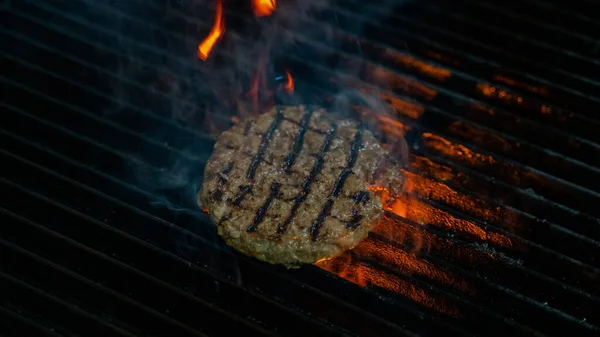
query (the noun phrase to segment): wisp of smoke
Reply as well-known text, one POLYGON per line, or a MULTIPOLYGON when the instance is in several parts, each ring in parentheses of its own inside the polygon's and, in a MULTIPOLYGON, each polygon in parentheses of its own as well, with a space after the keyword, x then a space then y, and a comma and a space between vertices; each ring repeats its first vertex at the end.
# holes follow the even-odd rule
MULTIPOLYGON (((117 78, 112 90, 120 102, 143 102, 144 98, 132 94, 130 82, 134 82, 151 96, 158 95, 171 103, 160 107, 148 107, 165 118, 175 122, 184 128, 206 133, 208 124, 221 128, 228 125, 231 110, 241 115, 242 106, 239 102, 247 94, 249 85, 256 76, 263 77, 261 86, 268 87, 265 79, 277 72, 275 66, 277 59, 303 44, 301 35, 332 46, 339 44, 335 31, 335 14, 333 0, 279 0, 277 10, 272 17, 252 18, 249 4, 246 12, 237 10, 239 3, 224 1, 225 35, 206 62, 198 60, 195 49, 211 28, 216 0, 168 1, 162 8, 156 1, 136 0, 113 1, 109 0, 87 1, 86 14, 93 20, 103 22, 106 27, 117 34, 118 38, 103 42, 124 56, 114 67, 117 78), (318 24, 324 17, 329 18, 327 24, 318 24), (131 32, 133 26, 146 28, 131 32), (156 112, 159 108, 166 111, 156 112)), ((204 217, 196 203, 196 195, 201 182, 204 163, 183 158, 179 159, 165 158, 165 163, 159 168, 146 164, 155 153, 138 153, 128 164, 134 184, 154 196, 151 206, 166 208, 176 213, 190 215, 197 218, 204 217)), ((377 121, 371 115, 358 113, 354 107, 359 106, 393 119, 396 115, 386 102, 377 96, 377 92, 366 93, 357 88, 346 87, 333 97, 333 110, 342 116, 358 118, 371 129, 378 129, 377 121)), ((184 153, 206 153, 212 151, 212 142, 178 149, 184 153)), ((393 144, 405 163, 408 151, 404 139, 399 139, 397 144, 393 144)), ((163 136, 174 129, 158 127, 144 133, 163 136)), ((354 69, 343 68, 346 76, 358 75, 362 68, 360 61, 354 69)), ((108 109, 118 118, 123 106, 117 105, 108 109)), ((297 92, 293 99, 299 104, 309 99, 297 92)), ((361 35, 364 28, 357 24, 353 29, 354 34, 361 35)), ((339 70, 336 62, 327 64, 331 71, 339 70)), ((397 5, 396 0, 379 4, 397 5)), ((347 2, 359 6, 360 2, 351 0, 347 2)))

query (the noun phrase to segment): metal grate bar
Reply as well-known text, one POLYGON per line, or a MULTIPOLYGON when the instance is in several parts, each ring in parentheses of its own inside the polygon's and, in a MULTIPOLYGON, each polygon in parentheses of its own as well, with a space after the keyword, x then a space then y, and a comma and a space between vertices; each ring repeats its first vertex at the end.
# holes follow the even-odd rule
MULTIPOLYGON (((55 294, 79 309, 87 311, 100 317, 106 312, 112 313, 110 319, 103 318, 104 320, 136 335, 142 333, 148 335, 169 331, 184 335, 197 336, 206 336, 197 331, 145 306, 131 300, 114 291, 107 288, 105 279, 100 278, 93 282, 78 275, 48 260, 30 252, 31 249, 41 251, 41 245, 49 256, 58 254, 70 246, 52 247, 53 242, 52 238, 45 237, 38 232, 30 233, 34 235, 14 240, 20 235, 11 230, 10 226, 18 226, 20 230, 26 230, 27 225, 40 227, 2 208, 3 222, 8 225, 8 230, 3 230, 4 234, 10 235, 13 240, 22 242, 27 240, 38 243, 38 247, 26 249, 4 240, 0 240, 0 249, 3 255, 11 259, 11 263, 2 270, 13 276, 18 275, 23 279, 36 280, 46 280, 35 285, 37 288, 49 294, 55 294), (75 291, 79 294, 78 298, 68 298, 64 294, 75 291), (144 327, 145 331, 138 331, 129 327, 133 326, 144 327), (43 245, 39 244, 41 238, 47 239, 43 245), (122 323, 128 319, 130 324, 122 323), (13 221, 19 218, 20 221, 13 221)), ((86 268, 81 255, 76 256, 78 269, 86 268)), ((213 310, 205 310, 199 311, 214 319, 214 314, 213 310)), ((102 269, 101 265, 95 266, 90 264, 98 271, 102 269)), ((132 283, 128 286, 135 288, 136 283, 132 283)), ((6 180, 1 182, 6 188, 6 180)), ((59 243, 64 245, 64 240, 59 243)))
MULTIPOLYGON (((72 153, 73 156, 82 158, 90 156, 84 152, 78 152, 76 153, 72 153)), ((23 121, 20 125, 29 125, 30 129, 32 127, 32 123, 27 121, 23 121)), ((37 129, 35 130, 40 130, 35 133, 37 134, 44 135, 46 132, 43 131, 43 129, 37 129)), ((58 139, 61 138, 57 135, 51 135, 53 136, 48 135, 47 137, 54 139, 58 139)), ((124 161, 127 157, 127 155, 123 154, 120 156, 122 157, 124 161)), ((105 162, 109 165, 108 163, 112 162, 108 160, 103 160, 103 162, 105 162)), ((65 144, 73 141, 65 140, 65 144)), ((555 270, 554 266, 552 266, 550 270, 555 270)), ((518 237, 513 237, 514 240, 518 237)), ((437 207, 441 207, 438 204, 437 207)), ((108 167, 105 169, 109 169, 108 167)), ((20 131, 15 131, 18 132, 20 131)))
POLYGON ((148 150, 150 152, 153 150, 148 150))
MULTIPOLYGON (((173 225, 155 217, 149 217, 154 221, 158 221, 173 228, 169 230, 173 233, 162 235, 169 243, 162 243, 160 244, 170 246, 171 242, 185 242, 184 246, 177 248, 179 254, 183 254, 187 259, 182 261, 183 268, 189 268, 189 264, 188 259, 198 260, 197 264, 207 263, 213 267, 227 268, 221 272, 224 272, 231 275, 230 277, 235 277, 237 272, 229 270, 230 266, 235 266, 237 265, 241 268, 242 261, 246 264, 251 260, 243 257, 242 260, 231 260, 235 258, 228 253, 226 255, 223 253, 218 256, 221 261, 211 261, 211 257, 207 255, 203 257, 202 252, 202 247, 209 247, 215 245, 215 242, 207 241, 203 237, 197 236, 199 235, 211 237, 214 236, 214 228, 192 228, 190 223, 182 223, 181 220, 182 216, 180 214, 179 219, 179 226, 173 225), (200 253, 196 252, 193 256, 186 256, 190 249, 201 249, 200 253), (208 229, 213 234, 211 235, 202 232, 208 229), (190 233, 189 230, 194 230, 197 234, 190 233), (182 228, 178 228, 180 226, 185 226, 182 228), (173 239, 169 241, 169 238, 173 239), (223 262, 227 260, 227 263, 223 262), (216 262, 217 266, 214 265, 216 262)), ((116 227, 122 226, 125 224, 118 223, 119 219, 126 219, 131 217, 133 215, 127 215, 127 209, 129 209, 133 206, 128 206, 129 204, 139 204, 142 206, 148 204, 148 201, 137 200, 139 201, 135 202, 132 200, 128 200, 127 203, 118 203, 123 207, 127 207, 121 211, 116 212, 118 209, 116 205, 108 205, 112 210, 112 216, 109 222, 109 224, 116 227)), ((255 262, 250 262, 251 266, 244 268, 244 272, 245 282, 249 282, 249 278, 258 277, 253 275, 261 274, 264 275, 263 267, 258 266, 255 262)), ((152 260, 148 258, 150 253, 139 253, 139 260, 133 261, 129 264, 134 264, 139 268, 144 265, 143 261, 146 261, 146 264, 150 263, 153 268, 159 265, 158 257, 155 256, 152 260)), ((289 297, 289 295, 285 295, 289 290, 292 284, 298 284, 298 282, 290 278, 288 278, 281 283, 286 285, 285 289, 280 290, 284 292, 278 292, 275 296, 278 298, 282 298, 289 297)), ((353 309, 346 306, 337 312, 340 316, 331 318, 334 320, 338 320, 342 317, 349 320, 357 309, 353 309)), ((85 174, 81 175, 81 173, 76 170, 68 170, 63 166, 61 166, 61 172, 72 172, 72 176, 77 176, 84 181, 89 175, 85 174)), ((69 202, 73 198, 66 196, 75 194, 83 197, 82 193, 74 191, 71 193, 64 189, 67 187, 63 184, 61 190, 65 190, 65 202, 69 202)), ((93 213, 100 217, 105 216, 106 213, 104 209, 100 209, 92 211, 91 209, 87 209, 87 213, 93 213)), ((313 302, 316 298, 314 292, 313 294, 303 295, 307 298, 312 299, 311 310, 316 310, 314 306, 319 304, 313 302)), ((378 327, 375 329, 382 329, 382 333, 388 329, 389 329, 389 325, 380 323, 374 323, 373 325, 378 327)), ((114 253, 118 256, 126 256, 128 251, 132 248, 130 244, 124 244, 123 246, 126 250, 121 253, 114 253)), ((130 231, 134 229, 138 231, 136 236, 140 236, 143 237, 146 232, 143 228, 130 228, 126 228, 130 231)), ((100 234, 91 232, 86 234, 90 236, 89 240, 97 240, 100 234)), ((144 224, 144 220, 132 220, 129 225, 130 227, 137 223, 144 224)), ((198 282, 198 277, 190 276, 184 279, 198 282)), ((126 191, 119 191, 118 195, 122 197, 132 193, 131 192, 127 193, 126 191)), ((83 205, 91 204, 89 205, 104 205, 105 203, 89 201, 91 202, 83 205)), ((103 242, 112 242, 114 243, 117 237, 107 238, 103 242)), ((99 186, 108 187, 107 182, 99 181, 99 186)), ((53 161, 48 158, 43 162, 48 165, 51 165, 53 161)), ((359 315, 365 319, 371 315, 367 313, 362 313, 359 315)), ((148 225, 147 228, 152 228, 153 231, 158 231, 157 227, 148 225)), ((296 291, 299 295, 306 292, 296 288, 296 291)), ((38 160, 42 159, 39 152, 34 157, 38 160)), ((164 261, 165 267, 173 263, 169 261, 164 261)), ((100 197, 106 199, 110 197, 101 193, 100 197)), ((294 305, 298 305, 298 302, 293 301, 287 306, 294 305)), ((118 189, 115 187, 111 186, 109 190, 118 189)), ((199 219, 193 218, 193 222, 196 223, 199 219)), ((221 288, 226 286, 222 283, 225 281, 221 281, 221 288)), ((222 251, 224 247, 215 247, 222 251)), ((163 278, 168 275, 162 275, 158 277, 163 278)), ((103 225, 106 229, 110 229, 110 227, 103 225)), ((249 304, 256 303, 252 301, 248 301, 249 304)), ((31 188, 36 188, 35 183, 31 188)), ((173 213, 168 216, 173 218, 173 213)), ((264 280, 257 284, 262 283, 264 286, 264 280)), ((83 188, 83 185, 79 185, 79 188, 83 188)), ((153 242, 154 246, 155 245, 160 243, 153 242)), ((405 312, 402 316, 408 316, 405 312)), ((379 318, 372 317, 376 320, 379 320, 379 318)), ((21 167, 21 169, 28 169, 25 167, 21 167)), ((322 293, 318 296, 325 296, 322 293)), ((113 163, 115 161, 109 161, 109 163, 113 163)), ((129 189, 134 189, 134 187, 129 187, 129 189)), ((136 210, 134 212, 140 212, 142 211, 136 210)), ((93 245, 88 240, 88 244, 93 245)), ((265 313, 269 313, 271 311, 265 311, 265 313)), ((215 256, 214 252, 210 255, 215 256)), ((22 183, 30 184, 27 182, 22 182, 22 183)), ((178 275, 174 275, 172 277, 174 278, 178 275)), ((172 265, 169 269, 173 269, 172 265)), ((147 217, 149 214, 145 213, 147 217)), ((394 334, 398 333, 397 330, 394 334)), ((41 167, 37 168, 41 170, 41 167)), ((71 233, 73 231, 67 231, 71 233)), ((124 235, 122 232, 120 235, 124 235)), ((239 296, 237 297, 241 298, 243 297, 239 296)), ((374 329, 372 326, 370 329, 374 329)), ((408 335, 405 332, 404 335, 408 335)), ((268 290, 266 289, 262 291, 268 290)))
POLYGON ((1 289, 4 303, 18 306, 18 303, 27 303, 27 308, 31 310, 36 310, 38 315, 42 315, 45 319, 51 319, 62 325, 67 326, 80 334, 84 334, 92 336, 105 336, 109 335, 126 336, 135 336, 135 335, 121 329, 66 302, 16 278, 3 272, 0 272, 0 279, 3 285, 1 289))
MULTIPOLYGON (((497 61, 508 66, 512 65, 525 68, 532 72, 548 76, 551 74, 558 77, 553 81, 558 81, 558 78, 565 78, 574 83, 579 83, 591 89, 600 87, 600 82, 593 79, 596 74, 595 63, 590 63, 590 73, 585 73, 579 68, 573 67, 570 69, 560 69, 549 63, 541 62, 522 56, 513 54, 497 47, 488 45, 484 42, 443 30, 442 29, 413 19, 397 12, 394 16, 394 22, 397 26, 390 27, 397 33, 396 36, 401 36, 405 38, 409 41, 413 39, 427 43, 432 40, 439 41, 445 41, 437 45, 448 50, 457 49, 463 52, 497 61), (452 48, 445 46, 452 45, 452 48)), ((349 16, 360 19, 362 17, 341 8, 335 8, 335 12, 341 12, 349 16)))
MULTIPOLYGON (((558 15, 565 15, 570 16, 579 20, 579 21, 595 23, 598 27, 598 21, 591 18, 581 13, 589 14, 591 8, 597 9, 598 5, 588 1, 585 5, 581 3, 573 3, 568 5, 577 7, 577 10, 573 10, 573 7, 565 8, 563 2, 560 7, 556 5, 556 1, 538 0, 526 0, 525 2, 534 6, 538 9, 546 9, 550 10, 558 15)), ((594 29, 590 31, 595 32, 594 29)), ((594 10, 591 11, 593 14, 594 10)))
MULTIPOLYGON (((31 125, 31 123, 24 123, 27 124, 31 125)), ((22 124, 23 124, 23 123, 22 122, 22 124)), ((55 137, 54 136, 54 138, 55 138, 55 137)))
MULTIPOLYGON (((154 307, 159 303, 147 303, 157 300, 168 315, 183 319, 189 324, 195 325, 196 329, 209 328, 216 329, 209 334, 220 334, 227 330, 255 334, 257 326, 252 327, 238 319, 236 320, 219 318, 214 315, 229 315, 246 310, 255 310, 259 311, 247 317, 255 316, 258 322, 270 323, 274 327, 279 327, 281 332, 287 335, 294 335, 298 334, 287 330, 291 328, 289 317, 281 316, 277 322, 264 316, 270 313, 261 302, 248 298, 248 292, 236 291, 218 278, 210 277, 200 278, 198 274, 188 280, 193 283, 177 286, 187 288, 187 291, 178 290, 167 284, 142 273, 136 271, 129 266, 110 258, 102 257, 105 261, 94 259, 95 264, 87 264, 84 259, 85 253, 76 254, 77 260, 68 260, 72 256, 60 256, 61 249, 57 247, 65 247, 65 241, 71 245, 76 245, 89 253, 94 251, 59 235, 53 234, 56 238, 44 238, 49 243, 42 248, 51 250, 43 252, 45 256, 52 256, 61 262, 68 262, 72 265, 77 267, 79 273, 87 273, 103 284, 119 289, 120 292, 139 299, 148 307, 154 307), (197 305, 200 301, 199 296, 207 297, 208 293, 214 286, 221 287, 228 299, 224 297, 213 299, 226 309, 220 309, 211 305, 206 309, 202 309, 197 305), (123 273, 128 276, 125 284, 123 279, 110 279, 124 274, 108 273, 117 266, 127 269, 123 273), (207 325, 206 320, 224 323, 226 327, 221 324, 207 325), (138 284, 143 284, 149 288, 139 289, 138 284), (87 266, 95 266, 92 271, 87 266), (165 302, 166 297, 173 302, 165 302), (52 248, 53 241, 58 245, 52 248), (169 294, 164 293, 166 289, 170 290, 169 294), (194 293, 193 299, 188 293, 194 293), (235 303, 226 303, 233 299, 235 303), (238 320, 242 325, 235 323, 238 320)), ((34 236, 18 235, 18 230, 25 230, 21 224, 16 227, 7 229, 15 241, 22 245, 27 245, 27 238, 34 237, 42 237, 40 231, 49 231, 38 225, 34 236)), ((120 259, 132 259, 132 255, 142 253, 131 251, 135 246, 129 246, 130 250, 114 246, 110 248, 113 256, 120 256, 120 259)), ((47 204, 55 203, 18 185, 5 184, 5 188, 19 195, 20 191, 44 200, 47 204)), ((41 204, 41 209, 46 209, 58 219, 72 220, 41 204)), ((64 206, 56 204, 55 206, 81 217, 86 217, 64 206)), ((102 238, 109 238, 90 227, 85 228, 102 238)), ((138 260, 136 264, 138 268, 148 268, 149 261, 144 265, 138 260)), ((174 274, 182 271, 172 266, 170 271, 174 274)), ((189 269, 189 262, 184 262, 181 268, 189 269)), ((87 222, 100 224, 95 219, 88 218, 87 222)), ((42 249, 31 245, 30 250, 38 250, 42 249)), ((162 260, 155 257, 154 262, 158 264, 162 260)), ((282 307, 278 311, 282 313, 288 310, 282 307)), ((298 318, 302 319, 304 316, 293 318, 296 323, 298 318)), ((135 326, 145 325, 139 321, 135 326)), ((319 330, 309 324, 308 328, 319 330)), ((99 303, 99 299, 95 299, 92 303, 99 303)), ((322 331, 323 335, 333 335, 322 331)), ((263 335, 266 331, 262 330, 259 335, 263 335)), ((116 244, 116 240, 111 240, 112 244, 116 244)), ((112 316, 117 316, 118 312, 114 312, 112 316)), ((32 203, 36 204, 33 199, 29 198, 32 203)), ((52 268, 59 268, 54 264, 52 268)), ((168 276, 174 279, 175 275, 168 276)))
MULTIPOLYGON (((551 335, 565 327, 579 335, 595 335, 599 330, 597 274, 599 245, 598 210, 580 203, 580 199, 598 199, 599 187, 585 183, 598 177, 598 161, 583 154, 598 151, 597 134, 589 132, 576 140, 586 147, 578 152, 576 144, 544 143, 547 138, 569 139, 587 119, 586 114, 575 115, 564 130, 557 129, 559 118, 537 116, 533 107, 544 103, 543 95, 522 96, 531 106, 517 108, 497 98, 466 89, 480 82, 488 86, 501 79, 478 81, 493 74, 482 71, 475 77, 449 66, 452 79, 447 82, 426 78, 413 69, 408 76, 399 74, 406 69, 388 63, 383 69, 409 83, 405 89, 385 92, 393 98, 421 107, 426 116, 418 119, 405 110, 410 139, 416 139, 415 161, 405 174, 420 186, 413 201, 431 214, 427 228, 417 223, 419 214, 407 214, 405 219, 388 212, 390 224, 400 232, 421 238, 429 245, 418 258, 410 254, 422 244, 377 232, 349 255, 351 270, 363 270, 373 286, 359 289, 320 269, 308 268, 288 274, 231 253, 221 244, 205 239, 215 237, 213 226, 205 226, 206 216, 187 209, 196 205, 181 205, 181 195, 154 196, 152 186, 137 187, 125 182, 131 163, 151 174, 180 161, 196 167, 199 175, 212 143, 205 135, 188 129, 182 138, 152 134, 168 119, 170 134, 184 129, 161 112, 180 99, 161 89, 144 87, 145 80, 117 72, 114 63, 144 59, 147 75, 157 77, 166 59, 174 65, 167 73, 176 80, 193 85, 195 75, 204 73, 196 61, 176 56, 178 49, 193 50, 198 38, 160 31, 158 48, 143 41, 159 28, 123 13, 123 17, 135 23, 127 37, 57 4, 41 4, 25 1, 12 6, 9 24, 28 23, 22 34, 1 30, 16 50, 1 56, 11 69, 2 81, 9 98, 2 105, 15 120, 1 126, 2 156, 14 172, 28 172, 28 179, 13 175, 2 181, 13 196, 21 196, 59 221, 50 228, 42 214, 28 212, 11 198, 3 197, 15 212, 38 224, 28 227, 14 217, 8 229, 16 233, 0 245, 13 259, 48 268, 48 273, 89 285, 88 279, 103 279, 89 270, 54 268, 53 262, 76 267, 75 257, 59 252, 60 240, 45 248, 24 240, 50 229, 100 252, 80 255, 84 266, 108 254, 104 269, 114 271, 121 262, 127 275, 150 275, 138 283, 153 284, 153 276, 160 280, 155 292, 168 297, 173 293, 190 306, 202 304, 217 317, 229 317, 257 333, 305 334, 299 330, 285 330, 289 323, 301 320, 308 330, 317 330, 326 335, 346 334, 349 327, 357 334, 415 334, 401 327, 408 323, 419 334, 479 335, 489 326, 496 335, 551 335), (52 72, 19 48, 33 48, 62 65, 74 65, 69 75, 52 72), (213 281, 249 300, 240 308, 211 290, 213 281), (478 117, 476 111, 463 110, 470 102, 498 112, 505 124, 492 128, 486 126, 500 117, 478 117), (61 51, 40 40, 36 32, 45 30, 55 37, 77 42, 61 51), (436 139, 491 162, 482 166, 436 145, 436 139), (109 77, 130 95, 114 95, 104 82, 88 88, 90 77, 109 77), (437 267, 431 275, 383 255, 393 252, 414 262, 437 267), (198 289, 180 284, 181 280, 195 280, 202 274, 207 301, 194 302, 198 289), (160 209, 143 211, 149 202, 162 202, 185 211, 178 213, 160 209), (96 113, 112 103, 124 120, 96 113), (102 49, 106 63, 79 59, 102 49), (82 233, 69 226, 70 218, 85 223, 90 232, 82 233), (114 38, 125 40, 134 51, 120 50, 114 38), (274 310, 285 312, 285 320, 279 321, 267 315, 274 310), (159 275, 159 270, 167 270, 178 260, 175 275, 159 275), (92 241, 101 236, 115 245, 108 248, 92 241), (510 129, 522 112, 527 115, 526 123, 510 129), (506 298, 510 304, 487 305, 496 298, 506 298), (51 90, 56 86, 70 91, 71 97, 60 94, 51 90), (95 45, 91 51, 81 52, 74 46, 95 45), (560 299, 545 303, 547 293, 555 294, 560 299), (545 212, 561 215, 540 222, 545 212), (471 264, 480 266, 481 275, 470 272, 471 264), (524 204, 510 207, 516 195, 524 204), (186 148, 201 148, 203 153, 189 153, 186 148), (544 131, 539 140, 528 133, 544 131), (259 303, 258 313, 252 312, 251 303, 259 303), (197 250, 211 249, 207 257, 197 250), (438 275, 451 275, 451 283, 438 275), (436 99, 426 98, 434 90, 436 99), (366 248, 387 247, 384 251, 366 248), (580 305, 564 300, 570 297, 580 305), (524 190, 533 186, 534 194, 524 190), (419 81, 426 86, 410 84, 419 81)), ((482 42, 442 32, 427 24, 424 31, 405 33, 410 39, 458 41, 467 53, 482 42)), ((320 79, 297 73, 296 84, 330 95, 340 83, 317 86, 320 79)), ((357 53, 344 47, 328 49, 307 39, 306 46, 338 54, 341 60, 355 61, 357 53)), ((546 77, 559 82, 563 76, 585 92, 597 84, 556 71, 546 77)), ((135 291, 120 302, 136 301, 149 308, 172 302, 145 298, 135 291)), ((296 56, 297 65, 340 78, 341 70, 335 72, 296 56)), ((191 334, 197 326, 187 312, 156 314, 181 320, 191 334)), ((129 286, 107 278, 102 291, 127 293, 129 286)), ((378 90, 365 76, 348 80, 359 87, 378 90)), ((510 53, 503 61, 520 67, 530 61, 510 53)), ((36 276, 12 266, 9 272, 33 280, 36 276)), ((382 44, 374 43, 368 57, 375 61, 382 44)), ((423 50, 411 53, 419 63, 429 59, 423 50)), ((406 17, 402 22, 409 27, 425 26, 406 17)), ((194 107, 192 96, 184 98, 183 109, 194 107)), ((364 72, 377 63, 367 61, 360 70, 364 72)), ((598 98, 581 98, 582 106, 598 98)), ((366 18, 343 12, 344 18, 366 18)), ((495 64, 477 59, 492 70, 495 64)), ((540 42, 531 50, 548 48, 540 42)), ((588 130, 592 130, 596 119, 590 119, 588 130)), ((453 18, 463 23, 468 21, 462 16, 453 18)), ((495 29, 499 36, 508 32, 495 29)), ((494 49, 483 42, 489 53, 494 49)), ((42 290, 46 285, 31 285, 42 290)))
MULTIPOLYGON (((517 62, 509 62, 504 58, 496 58, 492 52, 479 56, 478 49, 463 50, 457 48, 455 42, 441 43, 434 37, 424 37, 419 34, 419 28, 415 31, 397 27, 390 27, 377 23, 366 27, 373 32, 377 30, 381 34, 371 34, 371 40, 389 44, 391 40, 396 46, 402 46, 413 53, 427 57, 434 57, 448 66, 455 64, 474 65, 473 70, 484 69, 490 73, 501 71, 512 77, 527 79, 533 83, 546 85, 572 95, 576 95, 587 100, 599 101, 594 86, 579 77, 574 78, 570 74, 560 72, 553 74, 552 70, 538 69, 530 65, 517 62), (437 58, 436 53, 444 54, 444 58, 437 58), (391 35, 395 38, 384 38, 391 35), (547 77, 551 75, 555 77, 547 77)), ((362 17, 346 12, 352 19, 363 23, 369 23, 362 17)), ((552 99, 551 95, 547 98, 552 99)))
MULTIPOLYGON (((570 173, 572 173, 572 169, 565 169, 565 171, 569 172, 569 175, 572 176, 574 176, 570 173)), ((596 169, 592 167, 587 167, 591 170, 595 171, 596 169)), ((590 179, 584 179, 586 183, 589 183, 590 179)), ((327 46, 321 45, 318 46, 321 47, 325 47, 327 46)), ((438 87, 433 87, 436 89, 441 89, 438 87)), ((547 149, 544 153, 548 153, 547 149)), ((539 162, 539 158, 536 157, 536 158, 539 162)), ((527 157, 529 156, 525 156, 523 157, 527 157)), ((595 146, 595 145, 596 144, 592 145, 595 146)), ((506 137, 505 134, 504 136, 506 137)), ((548 166, 547 164, 546 166, 548 166)), ((550 167, 552 167, 551 165, 550 167)))
MULTIPOLYGON (((95 7, 104 11, 109 15, 124 19, 151 29, 156 32, 159 31, 164 35, 165 29, 126 14, 112 7, 96 4, 95 7)), ((179 26, 186 24, 185 31, 193 31, 192 27, 197 27, 210 28, 207 24, 200 21, 184 13, 175 12, 171 14, 174 20, 182 21, 179 26)), ((443 67, 451 71, 452 77, 460 76, 470 81, 472 85, 480 84, 491 85, 487 81, 473 76, 461 71, 455 66, 443 67)), ((309 44, 317 46, 321 49, 331 49, 332 47, 318 42, 318 40, 311 39, 298 33, 287 31, 287 33, 309 44)), ((302 22, 306 21, 305 25, 318 26, 323 27, 323 31, 337 31, 340 27, 333 27, 326 23, 313 20, 309 18, 302 18, 302 22)), ((346 29, 339 32, 346 38, 355 44, 356 39, 360 40, 361 46, 370 45, 374 44, 352 33, 346 29)), ((190 43, 190 37, 179 34, 172 28, 166 28, 169 37, 182 40, 190 43)), ((428 59, 422 59, 415 55, 407 51, 402 51, 407 55, 415 58, 420 61, 423 61, 434 66, 438 66, 434 60, 428 59)), ((442 87, 437 86, 431 82, 431 77, 425 83, 433 88, 437 90, 447 90, 442 87)), ((163 8, 153 6, 151 2, 144 5, 158 12, 163 8)), ((385 42, 382 42, 374 46, 396 49, 385 42)), ((362 57, 375 57, 380 60, 382 55, 377 55, 361 54, 362 57)), ((563 113, 570 115, 577 114, 578 112, 568 110, 563 113)), ((565 127, 565 121, 561 120, 556 126, 565 127)), ((536 121, 546 122, 550 117, 543 118, 536 121)), ((582 125, 577 125, 577 132, 580 133, 582 125)), ((498 90, 505 90, 503 86, 497 85, 498 90)), ((228 15, 238 15, 230 11, 226 11, 228 15)), ((449 91, 449 93, 463 97, 458 93, 449 91)), ((597 133, 590 133, 590 136, 597 137, 597 133)), ((512 108, 519 109, 520 107, 515 105, 511 105, 512 108)), ((584 119, 583 121, 589 123, 594 121, 584 119)), ((516 116, 521 117, 521 113, 527 111, 521 111, 516 116)), ((529 98, 525 94, 524 98, 529 102, 529 98)), ((563 132, 560 130, 554 129, 553 132, 563 132)), ((411 71, 407 67, 402 71, 411 71)), ((552 97, 544 96, 546 100, 552 97)), ((343 46, 346 45, 342 42, 338 42, 343 46)), ((522 93, 516 91, 517 94, 522 95, 522 93)), ((312 30, 318 31, 318 27, 312 30)), ((336 18, 340 19, 339 14, 336 18)), ((339 49, 347 49, 343 47, 339 49)), ((571 101, 568 105, 572 105, 571 101)), ((532 118, 535 115, 531 114, 532 118)), ((341 50, 336 51, 341 52, 341 50)), ((510 113, 510 111, 505 112, 510 113)))
MULTIPOLYGON (((434 19, 432 18, 443 19, 451 18, 461 23, 465 24, 464 28, 467 29, 477 27, 477 36, 481 36, 483 41, 498 38, 506 40, 507 39, 519 44, 522 48, 526 44, 540 48, 535 51, 541 54, 549 52, 557 54, 561 54, 565 57, 587 62, 596 66, 600 64, 597 60, 587 55, 571 50, 559 47, 554 43, 550 43, 538 38, 531 37, 527 31, 522 31, 517 35, 508 27, 502 22, 477 21, 470 18, 463 14, 457 14, 454 12, 446 12, 442 2, 439 6, 433 5, 434 1, 426 4, 417 6, 406 5, 405 9, 414 15, 416 14, 423 18, 434 19), (480 23, 485 22, 485 24, 480 23)), ((473 15, 468 11, 469 7, 462 7, 469 15, 473 15)), ((520 54, 527 54, 520 50, 515 50, 520 54)), ((504 11, 500 10, 501 14, 504 11)))
POLYGON ((478 10, 477 13, 483 15, 482 18, 486 20, 490 19, 495 15, 501 14, 500 18, 495 19, 505 23, 507 19, 511 20, 510 28, 517 30, 534 34, 535 38, 551 40, 551 38, 558 38, 559 44, 563 45, 583 53, 593 52, 593 48, 599 41, 592 36, 594 31, 579 31, 564 29, 563 26, 553 24, 546 21, 541 21, 536 17, 532 17, 520 14, 519 12, 487 2, 472 2, 468 4, 476 8, 478 7, 486 11, 478 10))
POLYGON ((0 321, 1 323, 0 328, 8 334, 3 336, 23 336, 27 335, 61 337, 53 328, 47 327, 53 325, 49 324, 44 327, 39 320, 33 321, 30 317, 26 317, 27 313, 17 309, 13 310, 2 306, 0 306, 0 321))

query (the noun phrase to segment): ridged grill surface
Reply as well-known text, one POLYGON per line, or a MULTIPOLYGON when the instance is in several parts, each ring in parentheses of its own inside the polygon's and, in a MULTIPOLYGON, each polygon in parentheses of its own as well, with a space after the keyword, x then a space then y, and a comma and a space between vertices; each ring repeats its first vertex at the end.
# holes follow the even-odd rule
MULTIPOLYGON (((297 92, 310 92, 325 101, 346 87, 378 93, 394 107, 397 120, 383 136, 390 138, 400 130, 410 145, 410 164, 404 173, 412 191, 404 209, 388 211, 384 223, 353 251, 342 256, 339 263, 287 271, 235 253, 219 240, 207 216, 195 208, 187 185, 156 193, 165 178, 172 187, 180 177, 168 170, 185 166, 193 179, 200 179, 214 140, 200 130, 203 122, 201 96, 173 91, 173 84, 194 89, 207 71, 194 54, 198 42, 209 30, 213 8, 157 0, 87 1, 6 1, 0 5, 1 62, 0 177, 0 335, 105 336, 315 335, 416 336, 561 336, 566 331, 575 336, 596 336, 600 331, 600 120, 600 23, 594 18, 600 6, 592 1, 525 0, 519 2, 430 0, 406 2, 394 9, 379 2, 339 2, 316 16, 297 19, 311 30, 287 32, 298 41, 285 57, 293 72, 297 92), (172 116, 173 110, 196 111, 196 116, 183 122, 172 116)), ((245 19, 225 5, 229 22, 245 19)), ((211 57, 231 58, 225 47, 211 57)), ((239 47, 252 42, 229 36, 239 47)))

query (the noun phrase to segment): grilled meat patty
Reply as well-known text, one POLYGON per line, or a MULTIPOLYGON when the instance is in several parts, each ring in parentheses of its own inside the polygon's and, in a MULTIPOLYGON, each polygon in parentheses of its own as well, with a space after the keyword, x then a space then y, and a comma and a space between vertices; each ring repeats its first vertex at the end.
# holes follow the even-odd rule
POLYGON ((246 254, 273 264, 283 264, 289 267, 334 257, 351 248, 364 238, 382 216, 382 203, 368 188, 375 186, 389 188, 394 193, 403 185, 399 167, 370 132, 362 129, 357 122, 349 120, 332 120, 324 109, 304 106, 288 107, 279 106, 261 116, 245 120, 222 134, 216 142, 213 153, 206 166, 202 188, 198 195, 201 206, 207 209, 218 227, 218 233, 229 245, 246 254))

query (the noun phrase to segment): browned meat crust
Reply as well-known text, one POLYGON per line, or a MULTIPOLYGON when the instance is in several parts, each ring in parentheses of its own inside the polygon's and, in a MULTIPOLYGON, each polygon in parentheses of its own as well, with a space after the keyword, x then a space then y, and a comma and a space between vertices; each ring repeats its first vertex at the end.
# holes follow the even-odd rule
POLYGON ((229 245, 246 254, 273 264, 283 264, 289 267, 333 257, 354 246, 367 235, 382 215, 381 201, 368 188, 374 186, 391 187, 396 190, 402 187, 402 177, 399 169, 371 133, 361 129, 357 123, 349 120, 332 121, 323 109, 300 106, 296 107, 278 107, 256 119, 251 118, 233 127, 218 138, 214 151, 206 166, 203 184, 199 196, 199 203, 209 210, 211 217, 218 227, 218 233, 229 245))

